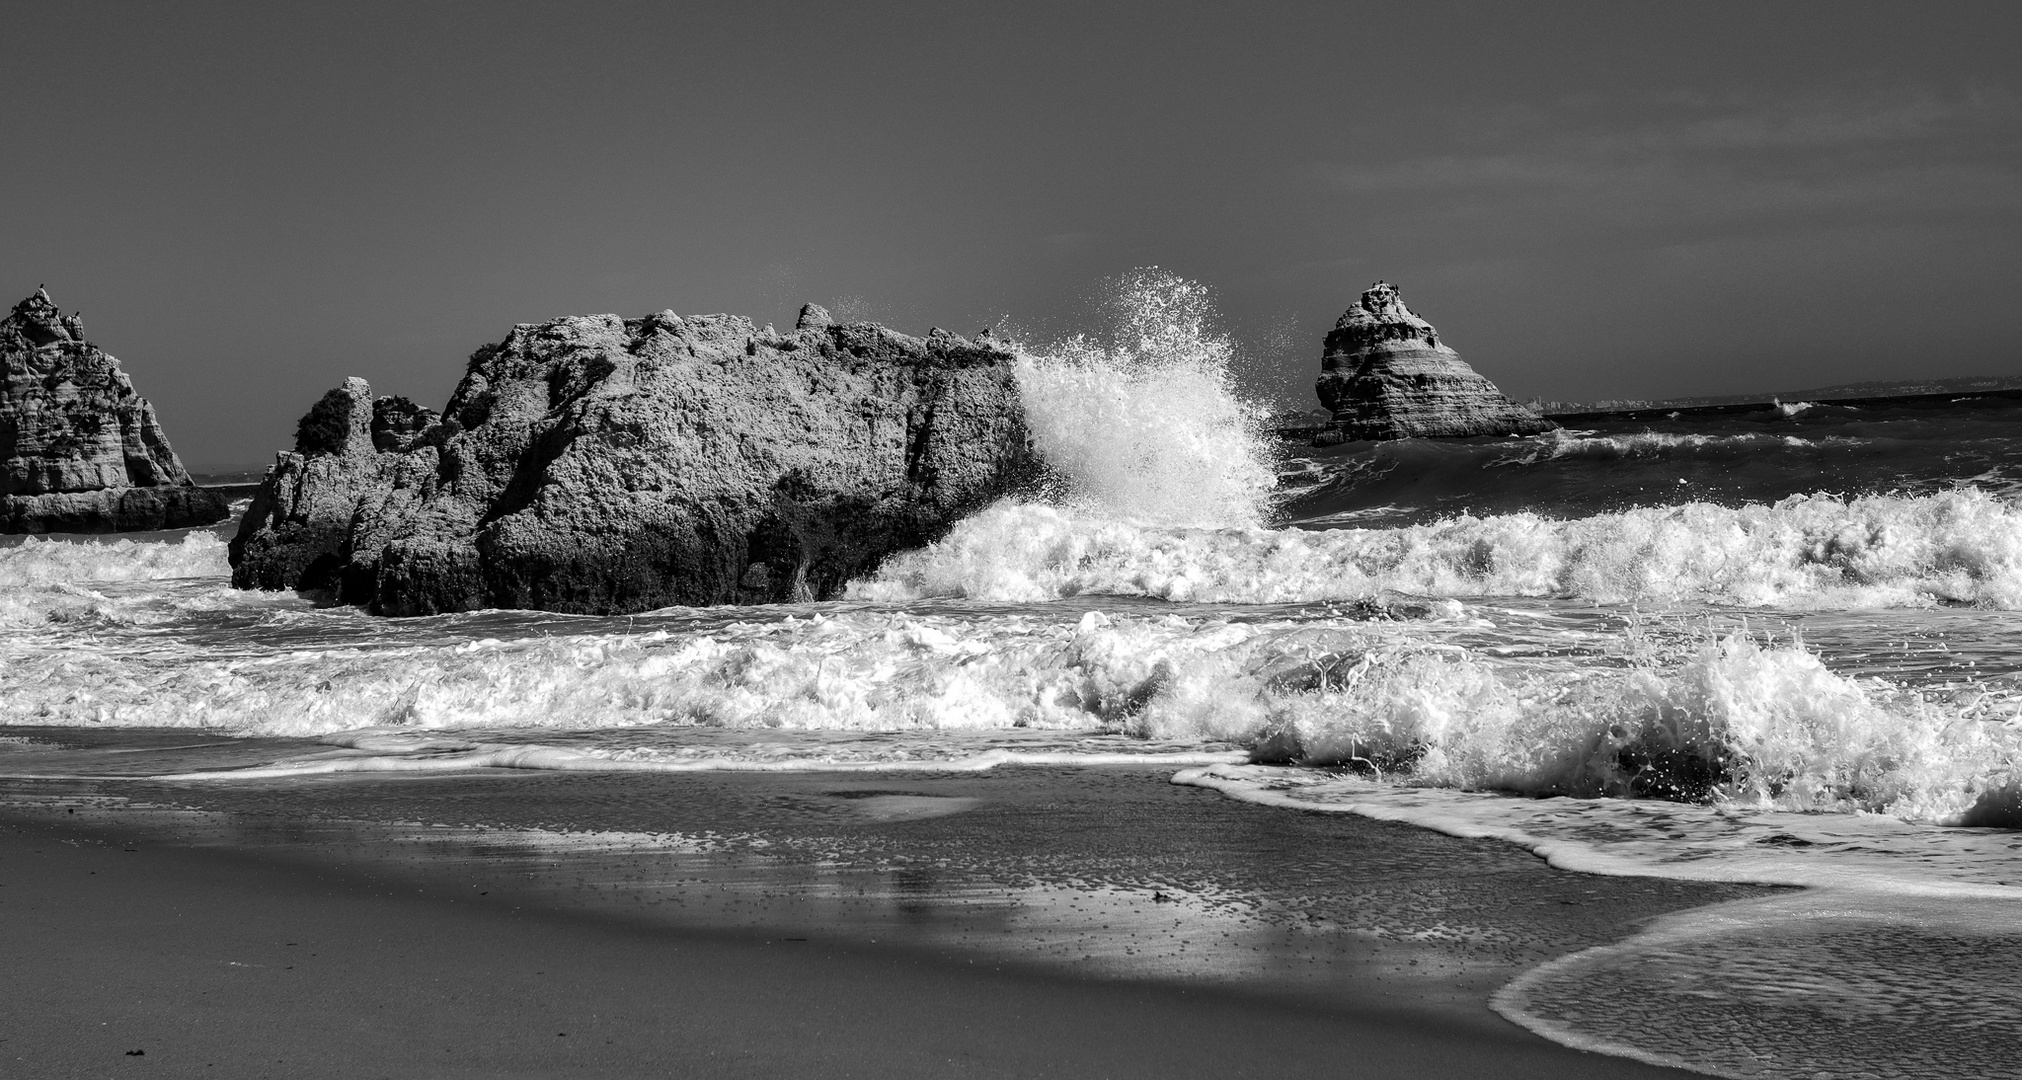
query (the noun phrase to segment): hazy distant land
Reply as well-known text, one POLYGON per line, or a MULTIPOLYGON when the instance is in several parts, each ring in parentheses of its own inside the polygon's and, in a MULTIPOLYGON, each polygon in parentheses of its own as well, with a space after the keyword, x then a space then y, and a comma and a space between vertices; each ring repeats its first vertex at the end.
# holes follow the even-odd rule
POLYGON ((1871 380, 1810 389, 1778 392, 1647 400, 1612 399, 1584 402, 1533 399, 1527 404, 1540 412, 1554 415, 1667 408, 1685 408, 1758 403, 1858 399, 1928 395, 1978 393, 2022 389, 2022 376, 1970 376, 1941 379, 1907 380, 1871 380))

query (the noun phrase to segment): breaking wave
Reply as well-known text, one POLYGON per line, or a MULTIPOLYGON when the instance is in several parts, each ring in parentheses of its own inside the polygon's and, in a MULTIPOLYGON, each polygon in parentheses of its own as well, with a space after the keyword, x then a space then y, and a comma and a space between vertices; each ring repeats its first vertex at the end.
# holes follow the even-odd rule
MULTIPOLYGON (((238 735, 337 739, 348 756, 312 768, 621 768, 966 767, 1160 753, 1330 767, 1447 789, 1642 796, 1799 810, 1867 810, 1918 820, 1991 823, 2017 818, 2022 697, 2000 671, 1963 673, 1970 689, 1899 682, 1881 660, 1848 675, 1796 640, 1779 645, 1711 626, 1634 629, 1612 614, 1584 623, 1545 603, 1538 627, 1461 601, 1523 597, 1602 604, 1835 611, 1951 605, 2022 610, 2022 511, 1976 488, 1854 496, 1810 494, 1727 505, 1710 498, 1555 516, 1533 511, 1450 515, 1386 528, 1272 529, 1278 463, 1228 373, 1235 352, 1201 286, 1149 269, 1111 283, 1108 329, 1021 354, 1018 376, 1035 445, 1059 481, 1053 503, 1003 503, 969 517, 933 546, 896 556, 839 603, 656 613, 631 620, 496 612, 396 621, 228 588, 223 541, 204 531, 176 543, 32 541, 0 551, 0 724, 198 728, 238 735)), ((1874 450, 1868 434, 1715 433, 1555 433, 1534 439, 1369 445, 1287 475, 1407 500, 1429 474, 1481 493, 1490 478, 1573 460, 1624 475, 1610 464, 1874 450)), ((1990 615, 1976 632, 1997 647, 2008 641, 1990 615)), ((1955 463, 1955 470, 2004 468, 1997 456, 1955 463)), ((1788 484, 1817 474, 1778 465, 1788 484)))
POLYGON ((2022 698, 1985 689, 1968 700, 1835 673, 1804 647, 1674 628, 1659 642, 1612 630, 1519 657, 1460 643, 1470 633, 1513 642, 1523 635, 1451 600, 1422 609, 1261 613, 1251 618, 1048 609, 943 613, 844 610, 699 628, 311 648, 12 648, 0 677, 0 724, 199 728, 238 735, 357 738, 357 731, 469 733, 455 751, 423 741, 401 762, 384 752, 332 768, 693 768, 982 767, 1002 761, 1103 760, 1116 753, 1247 754, 1255 761, 1344 766, 1415 784, 1547 794, 1651 796, 1808 810, 1869 810, 1920 820, 1995 823, 2016 804, 2010 784, 2022 749, 2022 698), (1135 746, 1055 747, 1051 757, 1002 757, 1017 746, 975 740, 1017 732, 1120 736, 1135 746), (832 735, 885 736, 839 751, 832 735), (771 734, 808 733, 785 746, 771 734), (923 745, 888 736, 933 735, 923 745))
POLYGON ((53 541, 30 536, 17 545, 0 548, 0 589, 13 590, 29 588, 221 575, 228 573, 225 541, 214 533, 195 530, 176 542, 156 542, 122 539, 107 541, 53 541))
POLYGON ((2022 609, 2022 514, 2010 502, 1966 489, 1923 496, 1797 496, 1769 505, 1727 507, 1704 503, 1635 509, 1564 521, 1531 513, 1454 517, 1436 523, 1386 529, 1211 529, 1150 526, 1087 512, 1027 504, 1001 504, 966 520, 937 544, 892 558, 873 576, 850 586, 853 597, 890 601, 937 597, 1038 602, 1080 595, 1142 596, 1193 602, 1278 603, 1357 599, 1391 591, 1438 597, 1526 596, 1582 599, 1608 603, 1698 602, 1795 608, 1922 607, 1941 603, 2022 609))
POLYGON ((129 597, 114 595, 125 584, 200 578, 208 592, 223 590, 228 572, 225 541, 210 531, 192 531, 177 542, 135 541, 49 541, 30 536, 17 545, 0 548, 0 628, 29 628, 55 623, 140 622, 169 617, 160 596, 129 597))
POLYGON ((1215 328, 1216 315, 1206 287, 1150 267, 1107 282, 1106 307, 1110 325, 1102 335, 1079 334, 1022 355, 1017 369, 1032 446, 1060 478, 1067 503, 1141 521, 1182 526, 1255 525, 1268 516, 1275 479, 1272 450, 1260 409, 1237 394, 1229 370, 1236 346, 1215 328))
POLYGON ((2022 742, 2017 701, 1978 698, 1964 707, 1900 689, 1880 680, 1857 680, 1836 674, 1802 646, 1769 647, 1737 634, 1703 641, 1677 666, 1641 665, 1582 678, 1501 668, 1461 654, 1341 657, 1318 692, 1279 701, 1268 721, 1248 739, 1258 760, 1354 767, 1436 786, 1544 795, 1649 797, 1793 811, 1864 811, 1945 823, 2022 825, 2015 806, 2022 742))

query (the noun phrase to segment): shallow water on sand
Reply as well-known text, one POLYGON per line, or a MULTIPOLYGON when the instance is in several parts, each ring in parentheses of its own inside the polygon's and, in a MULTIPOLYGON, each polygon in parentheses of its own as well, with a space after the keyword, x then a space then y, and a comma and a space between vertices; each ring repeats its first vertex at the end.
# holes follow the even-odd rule
MULTIPOLYGON (((1274 813, 1169 784, 1167 767, 1110 766, 854 777, 799 773, 764 775, 459 774, 397 779, 357 775, 288 782, 0 781, 0 804, 9 813, 97 825, 146 842, 215 845, 351 866, 491 900, 781 940, 891 945, 1092 977, 1220 988, 1319 1008, 1427 1008, 1475 1025, 1497 1023, 1482 1006, 1492 992, 1535 964, 1618 939, 1643 920, 1706 903, 1765 894, 1759 886, 1600 878, 1552 869, 1515 847, 1349 817, 1274 813)), ((115 735, 94 750, 139 750, 115 735)))

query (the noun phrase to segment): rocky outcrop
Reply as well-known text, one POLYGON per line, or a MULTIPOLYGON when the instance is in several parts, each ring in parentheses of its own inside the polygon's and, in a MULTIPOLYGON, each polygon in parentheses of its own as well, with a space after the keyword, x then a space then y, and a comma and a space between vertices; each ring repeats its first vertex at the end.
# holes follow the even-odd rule
POLYGON ((85 340, 78 314, 64 316, 41 289, 0 318, 0 449, 0 533, 137 531, 210 524, 228 516, 225 500, 217 494, 195 486, 166 439, 150 404, 138 395, 117 360, 85 340))
POLYGON ((1012 353, 936 330, 921 340, 866 323, 839 325, 811 304, 788 335, 735 316, 584 316, 516 327, 503 342, 478 350, 441 416, 399 398, 373 398, 362 379, 331 391, 302 418, 294 451, 278 455, 230 547, 235 586, 321 590, 384 615, 413 615, 493 607, 618 614, 669 606, 825 598, 896 551, 930 542, 961 516, 1026 482, 1030 466, 1012 353))
POLYGON ((1348 440, 1533 434, 1558 426, 1509 400, 1488 380, 1474 371, 1449 347, 1440 342, 1434 328, 1403 305, 1396 286, 1378 281, 1339 319, 1323 345, 1322 374, 1316 388, 1322 404, 1333 412, 1334 437, 1348 440))

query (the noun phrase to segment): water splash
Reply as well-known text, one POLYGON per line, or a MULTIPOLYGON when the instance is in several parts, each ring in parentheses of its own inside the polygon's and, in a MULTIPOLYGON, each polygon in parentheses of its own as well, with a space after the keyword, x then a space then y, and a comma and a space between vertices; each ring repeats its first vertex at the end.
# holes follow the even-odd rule
POLYGON ((1268 516, 1275 479, 1272 446, 1264 431, 1262 410, 1236 393, 1229 368, 1237 350, 1222 330, 1208 288, 1155 267, 1136 270, 1106 282, 1102 308, 1108 324, 1100 334, 1078 334, 1021 355, 1018 374, 1033 445, 1064 482, 1067 500, 1090 511, 1156 524, 1212 527, 1257 525, 1268 516))

